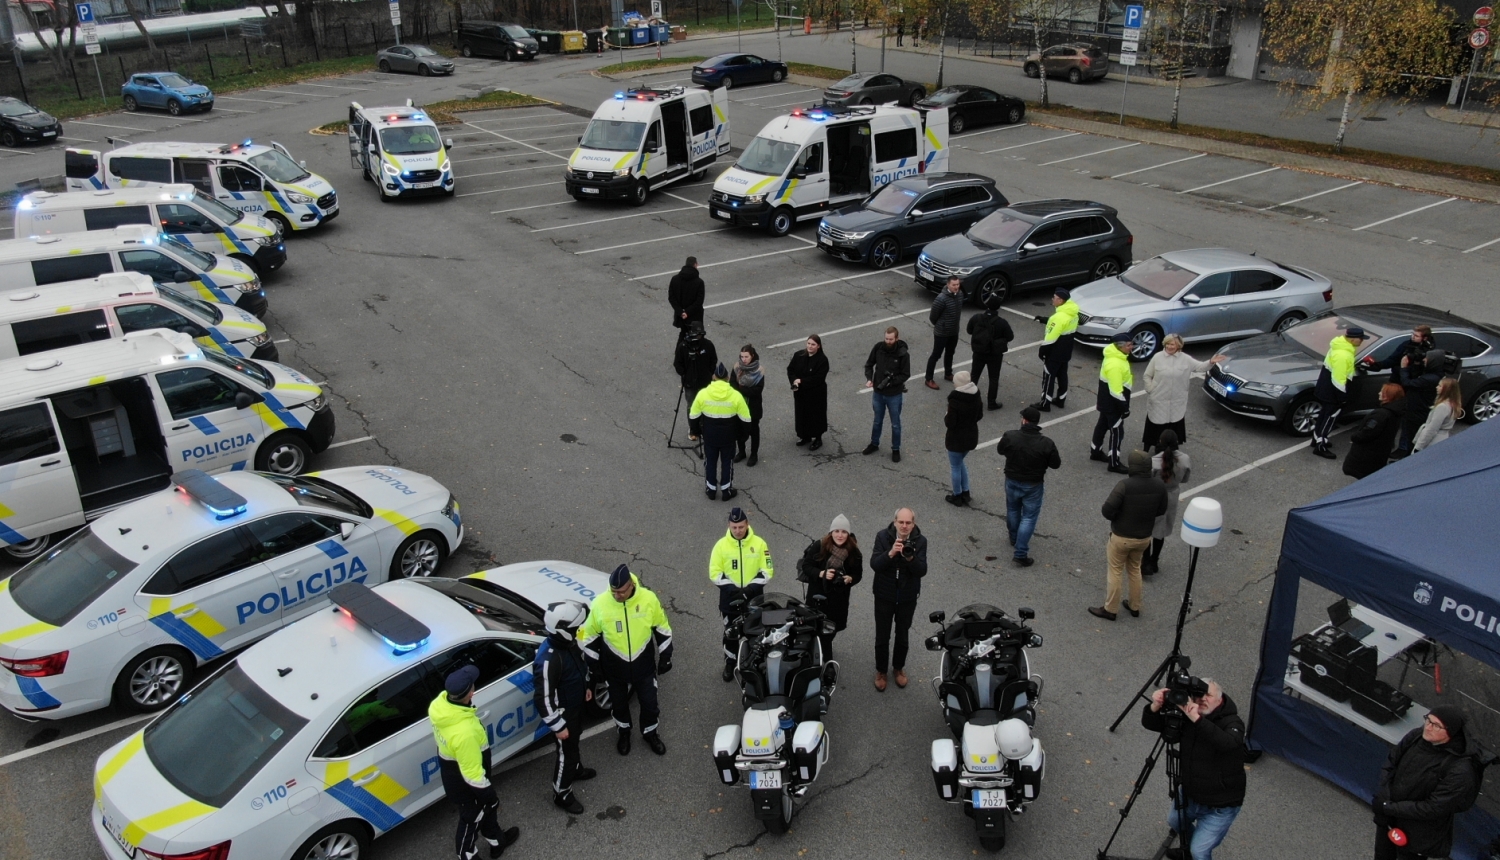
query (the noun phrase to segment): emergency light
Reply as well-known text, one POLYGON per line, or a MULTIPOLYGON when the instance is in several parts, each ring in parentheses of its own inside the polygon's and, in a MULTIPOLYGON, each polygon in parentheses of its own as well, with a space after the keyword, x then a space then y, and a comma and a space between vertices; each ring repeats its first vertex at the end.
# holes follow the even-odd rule
POLYGON ((361 583, 348 580, 328 592, 330 601, 360 624, 375 633, 398 654, 408 653, 426 643, 431 634, 430 628, 361 583))
POLYGON ((200 470, 190 469, 177 472, 171 478, 178 489, 203 505, 220 520, 226 519, 246 512, 249 502, 243 497, 200 470))

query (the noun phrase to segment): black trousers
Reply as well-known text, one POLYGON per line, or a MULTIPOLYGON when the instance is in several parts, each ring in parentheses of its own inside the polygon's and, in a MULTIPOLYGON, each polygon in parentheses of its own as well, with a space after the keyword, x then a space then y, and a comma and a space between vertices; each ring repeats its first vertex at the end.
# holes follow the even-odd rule
POLYGON ((554 733, 553 738, 556 744, 556 755, 553 786, 555 794, 560 797, 568 794, 577 772, 581 767, 580 739, 581 735, 579 727, 582 723, 582 719, 575 719, 572 714, 566 714, 565 719, 570 728, 567 739, 560 739, 554 733))
POLYGON ((1185 429, 1185 419, 1163 424, 1154 423, 1148 418, 1145 422, 1142 440, 1142 450, 1149 452, 1158 444, 1161 434, 1167 430, 1172 430, 1177 435, 1179 444, 1185 444, 1187 440, 1185 429))
POLYGON ((1404 850, 1391 843, 1387 835, 1388 828, 1377 824, 1374 856, 1374 860, 1427 860, 1428 855, 1404 850))
POLYGON ((716 431, 702 434, 704 449, 704 471, 707 490, 726 490, 732 488, 733 476, 733 458, 735 451, 735 439, 732 431, 716 431))
POLYGON ((616 725, 621 731, 628 732, 632 727, 630 697, 633 693, 639 704, 642 735, 654 733, 658 729, 660 713, 657 695, 657 681, 653 651, 649 649, 630 664, 610 657, 600 664, 607 681, 612 713, 616 725))
MULTIPOLYGON (((490 845, 498 844, 502 833, 498 821, 498 798, 493 785, 482 789, 476 788, 465 780, 456 761, 440 758, 440 775, 445 794, 458 808, 459 817, 455 837, 455 848, 459 860, 471 860, 478 854, 477 839, 481 834, 490 845)), ((486 774, 490 768, 490 755, 487 749, 483 755, 486 774)))
POLYGON ((1331 402, 1318 400, 1322 407, 1312 435, 1312 443, 1314 447, 1325 448, 1329 447, 1329 439, 1344 404, 1343 401, 1331 402))
POLYGON ((753 454, 758 453, 760 441, 760 420, 753 420, 748 426, 745 436, 737 440, 737 446, 738 452, 742 454, 746 452, 747 441, 749 446, 748 451, 753 454))
POLYGON ((998 402, 998 394, 999 378, 1004 356, 1003 355, 988 357, 975 356, 972 364, 971 379, 977 386, 982 375, 988 370, 989 375, 987 404, 993 404, 998 402))
POLYGON ((903 669, 908 650, 908 635, 916 607, 916 600, 901 603, 875 598, 875 643, 877 672, 884 673, 892 666, 898 670, 903 669), (893 625, 895 635, 894 652, 889 651, 893 625))
POLYGON ((1064 404, 1068 391, 1068 361, 1053 361, 1049 359, 1044 361, 1044 367, 1042 380, 1043 392, 1042 402, 1060 406, 1064 404))
POLYGON ((1409 410, 1403 414, 1397 449, 1410 453, 1412 448, 1415 436, 1425 422, 1431 410, 1417 411, 1409 410))
POLYGON ((1106 412, 1101 411, 1098 416, 1092 438, 1092 449, 1096 451, 1104 450, 1107 433, 1107 455, 1110 466, 1117 467, 1121 465, 1120 450, 1123 440, 1126 412, 1106 412))
POLYGON ((925 379, 933 382, 935 367, 940 355, 943 360, 945 378, 951 378, 953 360, 958 341, 958 336, 939 336, 935 335, 933 348, 928 358, 925 373, 925 379))

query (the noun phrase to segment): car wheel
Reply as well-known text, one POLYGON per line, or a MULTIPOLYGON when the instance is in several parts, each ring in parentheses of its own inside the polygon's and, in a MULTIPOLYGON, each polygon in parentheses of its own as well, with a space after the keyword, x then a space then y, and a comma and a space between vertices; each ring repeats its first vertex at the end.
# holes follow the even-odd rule
POLYGON ((770 217, 768 225, 769 231, 773 236, 780 237, 784 236, 791 232, 797 221, 791 208, 783 206, 775 210, 770 217))
POLYGON ((465 58, 472 58, 473 54, 472 47, 466 43, 460 47, 460 54, 465 58))
POLYGON ((388 61, 382 59, 378 64, 378 68, 380 72, 387 73, 391 72, 391 67, 388 61))
POLYGON ((1467 412, 1467 419, 1472 423, 1482 423, 1500 414, 1500 386, 1493 385, 1480 391, 1470 403, 1467 412))
POLYGON ((1011 124, 1015 124, 1020 122, 1024 116, 1024 112, 1022 108, 1018 106, 1016 107, 1012 107, 1008 113, 1008 122, 1011 124))
POLYGON ((966 121, 962 115, 955 113, 950 118, 950 134, 958 134, 962 132, 966 126, 966 121))
POLYGON ((16 133, 10 129, 5 129, 0 132, 0 143, 7 147, 15 148, 19 146, 20 140, 16 133))
POLYGON ((734 85, 734 81, 732 77, 726 76, 722 79, 721 84, 722 88, 729 90, 733 89, 734 85))
POLYGON ((504 60, 507 62, 515 62, 515 56, 514 51, 510 49, 506 49, 504 53, 504 60))
POLYGON ((431 69, 427 65, 423 64, 419 68, 418 72, 419 76, 425 76, 423 77, 431 76, 431 69))
POLYGON ((649 186, 645 180, 637 180, 630 192, 629 202, 634 206, 641 206, 647 201, 649 194, 649 186))
POLYGON ((690 180, 695 182, 704 178, 708 172, 708 168, 706 167, 693 172, 690 176, 690 180))
POLYGON ((302 844, 291 856, 293 860, 359 860, 368 856, 371 839, 368 829, 362 822, 352 820, 335 823, 322 828, 302 844))
POLYGON ((1040 76, 1040 68, 1038 64, 1034 63, 1026 63, 1024 66, 1024 72, 1028 77, 1037 78, 1040 76))
POLYGON ((1074 68, 1069 70, 1068 77, 1068 81, 1073 84, 1078 84, 1082 82, 1082 75, 1080 69, 1074 68))
POLYGON ((867 97, 860 100, 858 104, 862 106, 869 106, 873 105, 873 100, 867 97))
POLYGON ((924 88, 918 87, 911 93, 907 102, 907 106, 912 106, 926 98, 926 92, 924 88))
POLYGON ((165 646, 147 650, 128 662, 116 680, 114 688, 114 700, 127 709, 139 713, 146 713, 159 710, 170 704, 188 689, 195 663, 191 654, 177 647, 165 646))
POLYGON ((5 553, 15 560, 25 562, 35 558, 42 554, 52 543, 52 535, 45 535, 40 537, 17 543, 12 543, 3 548, 5 553))
MULTIPOLYGON (((281 233, 284 237, 291 234, 291 227, 290 223, 285 217, 278 213, 268 213, 266 217, 278 225, 281 233)), ((373 178, 367 174, 365 178, 373 180, 373 178)))
POLYGON ((1282 421, 1283 427, 1291 436, 1307 437, 1311 435, 1321 415, 1322 406, 1310 393, 1303 395, 1294 401, 1285 413, 1282 421))
POLYGON ((180 102, 175 99, 170 99, 167 104, 167 110, 170 115, 177 116, 181 114, 182 110, 182 106, 180 102))
POLYGON ((132 96, 126 94, 123 99, 125 110, 129 112, 134 112, 138 110, 138 101, 132 96))
POLYGON ((299 474, 305 469, 312 454, 310 446, 302 436, 293 431, 283 431, 272 436, 261 445, 255 456, 255 470, 285 476, 294 476, 299 474))
POLYGON ((441 566, 446 557, 446 549, 444 539, 435 531, 421 531, 406 538, 400 545, 392 560, 389 576, 391 580, 433 576, 441 566))
POLYGON ((1151 324, 1142 324, 1131 331, 1132 342, 1129 355, 1129 359, 1133 361, 1146 361, 1156 354, 1162 347, 1163 332, 1158 326, 1151 324))
POLYGON ((869 262, 873 268, 882 270, 890 268, 898 262, 901 256, 900 244, 896 238, 891 236, 885 236, 876 241, 873 245, 869 255, 869 262))
POLYGON ((1008 277, 1002 273, 996 272, 984 276, 977 287, 973 298, 982 306, 988 306, 993 295, 995 302, 1003 302, 1008 299, 1011 286, 1008 277))
POLYGON ((1278 319, 1274 326, 1274 332, 1283 332, 1299 322, 1306 319, 1306 315, 1300 312, 1291 312, 1278 319))
POLYGON ((780 83, 785 77, 785 73, 779 69, 773 71, 771 79, 773 83, 780 83))
POLYGON ((1105 278, 1112 277, 1119 274, 1122 269, 1118 260, 1112 257, 1106 257, 1099 260, 1092 269, 1090 276, 1091 280, 1099 280, 1105 278))

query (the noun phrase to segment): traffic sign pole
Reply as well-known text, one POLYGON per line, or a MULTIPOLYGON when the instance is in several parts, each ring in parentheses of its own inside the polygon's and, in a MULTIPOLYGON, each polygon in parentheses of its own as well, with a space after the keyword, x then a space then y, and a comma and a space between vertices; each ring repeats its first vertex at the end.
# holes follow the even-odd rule
POLYGON ((1125 7, 1124 27, 1122 31, 1122 39, 1120 55, 1120 62, 1125 68, 1125 73, 1119 123, 1123 126, 1130 71, 1137 61, 1137 54, 1141 29, 1144 22, 1144 6, 1132 4, 1125 7))
POLYGON ((395 37, 395 41, 397 45, 401 45, 401 16, 399 0, 390 0, 389 5, 389 9, 395 37))

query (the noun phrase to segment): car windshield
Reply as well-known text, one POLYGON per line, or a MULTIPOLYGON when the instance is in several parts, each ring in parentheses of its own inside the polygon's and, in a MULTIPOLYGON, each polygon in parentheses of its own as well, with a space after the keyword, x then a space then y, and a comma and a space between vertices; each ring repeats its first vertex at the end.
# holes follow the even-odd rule
POLYGON ((798 144, 761 137, 755 137, 739 158, 735 166, 745 171, 772 176, 780 176, 785 172, 800 149, 798 144))
POLYGON ((244 213, 226 205, 213 198, 195 190, 194 195, 194 201, 197 205, 228 225, 235 225, 244 219, 244 213))
POLYGON ((888 215, 902 215, 918 196, 919 192, 915 190, 898 186, 894 184, 888 184, 871 196, 865 205, 866 209, 888 215))
POLYGON ((10 579, 9 588, 16 605, 30 616, 53 626, 62 626, 136 567, 135 563, 125 559, 104 543, 91 528, 84 528, 61 543, 51 552, 25 566, 10 579))
POLYGON ((158 76, 159 82, 165 87, 174 89, 178 89, 193 86, 193 82, 180 75, 174 74, 165 74, 158 76))
POLYGON ((310 173, 277 149, 272 149, 248 158, 249 164, 258 169, 273 181, 281 183, 297 182, 309 177, 310 173))
POLYGON ((167 248, 181 260, 185 260, 198 268, 199 273, 212 271, 217 264, 215 256, 209 253, 198 250, 172 237, 163 235, 160 240, 163 247, 167 248))
POLYGON ((443 593, 477 616, 487 629, 508 630, 522 629, 540 633, 541 617, 536 606, 510 591, 480 579, 463 578, 455 580, 444 577, 431 577, 413 580, 443 593))
POLYGON ((1361 320, 1352 320, 1335 312, 1328 312, 1290 327, 1282 332, 1284 337, 1314 355, 1323 356, 1334 338, 1341 335, 1351 324, 1365 328, 1368 337, 1361 346, 1369 346, 1376 340, 1391 333, 1387 330, 1374 327, 1361 320))
POLYGON ((1119 276, 1124 283, 1146 294, 1163 299, 1171 299, 1190 283, 1202 274, 1169 261, 1165 257, 1157 256, 1138 264, 1119 276))
POLYGON ((437 52, 428 47, 420 45, 408 45, 413 54, 418 57, 437 56, 437 52))
POLYGON ((841 79, 831 86, 832 89, 836 89, 851 90, 860 88, 868 78, 868 75, 854 74, 841 79))
POLYGON ((1002 210, 991 214, 974 225, 965 235, 972 241, 997 248, 1010 248, 1015 246, 1028 232, 1034 226, 1033 222, 1023 219, 1002 210))
POLYGON ((0 115, 9 116, 22 116, 38 112, 28 104, 13 99, 0 101, 0 115))
POLYGON ((439 132, 434 125, 423 125, 388 128, 380 131, 381 148, 387 153, 393 155, 411 155, 437 152, 441 147, 439 132))
POLYGON ((185 696, 144 730, 143 748, 159 773, 179 791, 202 804, 220 809, 308 723, 273 698, 252 681, 236 663, 230 663, 221 673, 185 696))
POLYGON ((255 362, 241 357, 231 357, 215 350, 205 350, 201 353, 205 359, 222 366, 239 372, 252 378, 268 389, 274 387, 274 377, 262 367, 255 362))
POLYGON ((216 305, 176 291, 164 285, 158 286, 161 297, 167 301, 202 318, 206 318, 214 325, 221 323, 223 319, 222 313, 216 305))
POLYGON ((363 518, 373 516, 373 509, 356 495, 344 488, 324 479, 308 476, 293 477, 264 473, 264 477, 286 490, 300 505, 328 508, 363 518))
POLYGON ((966 91, 959 88, 945 88, 936 92, 928 96, 924 101, 935 104, 952 104, 966 91))
POLYGON ((581 148, 612 151, 633 152, 639 150, 646 128, 646 123, 610 120, 594 119, 589 124, 579 144, 581 148))
POLYGON ((514 39, 527 39, 531 38, 530 34, 523 28, 516 25, 506 25, 501 28, 514 39))

